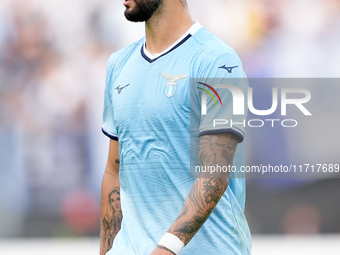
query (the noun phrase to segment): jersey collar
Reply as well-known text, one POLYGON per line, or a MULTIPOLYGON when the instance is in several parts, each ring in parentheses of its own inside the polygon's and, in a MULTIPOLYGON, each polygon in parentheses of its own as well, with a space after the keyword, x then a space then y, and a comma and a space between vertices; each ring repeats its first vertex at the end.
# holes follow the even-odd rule
POLYGON ((187 32, 182 35, 176 42, 164 51, 158 54, 154 55, 150 54, 146 48, 146 39, 143 43, 143 45, 141 49, 141 53, 143 57, 144 58, 149 62, 151 63, 155 61, 165 55, 169 53, 177 48, 190 38, 193 35, 202 27, 200 23, 197 20, 190 28, 187 32))

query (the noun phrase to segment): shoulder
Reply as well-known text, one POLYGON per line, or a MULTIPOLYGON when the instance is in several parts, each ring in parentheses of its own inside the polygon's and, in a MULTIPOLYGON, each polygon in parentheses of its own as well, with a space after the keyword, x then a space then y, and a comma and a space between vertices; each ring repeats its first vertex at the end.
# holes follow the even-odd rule
POLYGON ((196 42, 197 48, 196 49, 198 54, 197 55, 194 68, 196 77, 220 77, 237 78, 241 78, 245 77, 242 63, 239 57, 235 51, 228 45, 203 27, 196 32, 193 36, 196 42))
POLYGON ((226 65, 231 65, 236 64, 240 65, 242 64, 240 59, 236 52, 227 44, 203 27, 193 35, 193 36, 200 48, 201 61, 202 61, 206 64, 213 62, 215 62, 220 59, 224 61, 226 65))
POLYGON ((207 54, 211 55, 220 56, 218 55, 228 54, 237 56, 236 52, 227 44, 203 27, 201 29, 196 32, 193 36, 193 37, 200 46, 207 54))
POLYGON ((134 52, 139 49, 145 39, 143 38, 141 38, 141 39, 117 51, 111 54, 111 55, 108 61, 108 70, 110 70, 112 71, 117 68, 121 65, 125 63, 134 52))
POLYGON ((111 86, 112 86, 114 80, 116 79, 120 72, 119 72, 132 54, 137 50, 139 49, 142 44, 144 40, 144 38, 143 38, 138 41, 133 43, 128 46, 123 48, 112 54, 111 55, 108 61, 107 67, 106 80, 106 88, 107 92, 112 90, 111 86))

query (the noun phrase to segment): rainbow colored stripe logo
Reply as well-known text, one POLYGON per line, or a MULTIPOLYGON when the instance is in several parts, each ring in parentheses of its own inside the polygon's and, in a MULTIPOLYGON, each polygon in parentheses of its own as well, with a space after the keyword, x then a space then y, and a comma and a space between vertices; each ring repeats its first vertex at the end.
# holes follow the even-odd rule
MULTIPOLYGON (((212 91, 217 97, 222 107, 222 102, 220 97, 216 90, 214 88, 207 84, 201 82, 197 82, 200 84, 206 87, 212 91)), ((216 106, 217 104, 217 103, 212 93, 208 90, 207 89, 198 87, 198 89, 199 89, 207 93, 213 100, 215 104, 216 106)))

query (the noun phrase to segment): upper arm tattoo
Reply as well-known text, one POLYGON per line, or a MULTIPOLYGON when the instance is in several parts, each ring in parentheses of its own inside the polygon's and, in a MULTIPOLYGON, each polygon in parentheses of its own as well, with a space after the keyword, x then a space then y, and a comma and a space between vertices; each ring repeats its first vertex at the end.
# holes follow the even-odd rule
POLYGON ((223 134, 204 136, 200 137, 199 150, 199 155, 200 161, 203 166, 207 166, 217 164, 223 166, 232 165, 236 149, 238 143, 234 135, 227 133, 228 134, 223 134))

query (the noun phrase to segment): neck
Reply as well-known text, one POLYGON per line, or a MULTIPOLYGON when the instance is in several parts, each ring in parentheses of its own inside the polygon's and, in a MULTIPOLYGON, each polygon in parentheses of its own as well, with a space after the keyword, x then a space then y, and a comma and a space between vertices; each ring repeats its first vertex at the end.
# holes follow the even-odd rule
POLYGON ((192 26, 194 22, 191 17, 187 9, 178 1, 170 0, 172 1, 164 1, 164 3, 156 13, 145 23, 146 39, 146 45, 147 49, 150 53, 154 55, 159 53, 165 50, 169 47, 175 42, 192 26))

